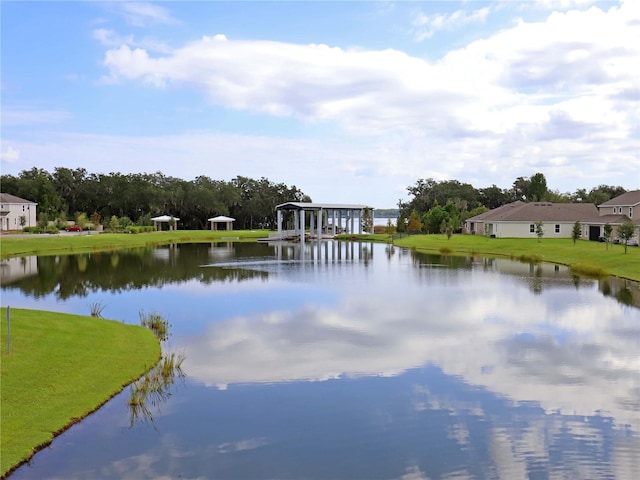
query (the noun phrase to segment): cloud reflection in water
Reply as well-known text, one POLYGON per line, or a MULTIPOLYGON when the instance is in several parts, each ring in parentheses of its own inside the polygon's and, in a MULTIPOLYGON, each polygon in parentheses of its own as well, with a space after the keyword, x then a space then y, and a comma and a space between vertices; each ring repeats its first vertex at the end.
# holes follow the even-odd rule
POLYGON ((411 286, 395 293, 391 300, 382 292, 348 293, 335 306, 307 304, 294 310, 273 310, 259 315, 236 317, 211 325, 205 332, 184 340, 189 375, 207 385, 223 389, 231 384, 318 381, 341 377, 390 376, 429 364, 438 365, 446 374, 461 377, 466 383, 485 387, 516 402, 538 402, 545 411, 591 416, 596 412, 615 417, 618 422, 638 428, 640 422, 638 412, 640 332, 639 316, 636 310, 621 316, 621 306, 612 302, 602 302, 586 307, 578 303, 550 309, 541 298, 516 289, 505 294, 505 282, 484 282, 467 286, 453 300, 445 287, 431 286, 427 292, 411 286))

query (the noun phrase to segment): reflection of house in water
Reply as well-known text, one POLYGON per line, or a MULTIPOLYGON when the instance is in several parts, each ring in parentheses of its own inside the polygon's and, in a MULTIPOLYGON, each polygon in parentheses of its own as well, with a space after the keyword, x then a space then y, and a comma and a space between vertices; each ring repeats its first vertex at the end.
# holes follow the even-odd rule
POLYGON ((38 263, 37 256, 29 256, 25 257, 21 257, 5 259, 0 262, 0 285, 7 285, 13 282, 29 276, 34 276, 38 274, 38 263))
POLYGON ((554 280, 554 284, 574 284, 572 275, 568 266, 549 263, 536 263, 522 262, 517 260, 497 258, 491 258, 483 260, 491 266, 493 270, 503 273, 518 276, 523 278, 532 277, 542 277, 546 280, 554 280))

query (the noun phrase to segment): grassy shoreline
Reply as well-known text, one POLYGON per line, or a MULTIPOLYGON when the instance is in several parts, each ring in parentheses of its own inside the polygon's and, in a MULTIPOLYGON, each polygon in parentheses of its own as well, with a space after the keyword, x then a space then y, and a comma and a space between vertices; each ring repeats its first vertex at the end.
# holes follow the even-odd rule
MULTIPOLYGON (((640 281, 640 248, 629 246, 625 255, 623 245, 609 244, 608 249, 604 243, 582 240, 578 240, 574 246, 572 239, 543 238, 540 242, 536 239, 502 238, 490 238, 472 235, 454 235, 449 239, 444 235, 412 235, 392 241, 395 245, 420 251, 452 255, 499 257, 508 258, 533 263, 547 262, 569 266, 577 274, 584 274, 592 276, 614 276, 629 280, 640 281)), ((386 234, 341 236, 340 238, 358 241, 366 241, 389 242, 389 238, 386 234)))
POLYGON ((160 343, 151 330, 142 327, 104 319, 43 311, 11 308, 11 332, 10 353, 7 348, 7 327, 6 308, 0 309, 0 349, 1 353, 0 376, 0 477, 4 478, 27 461, 38 451, 50 444, 53 438, 92 413, 155 365, 160 358, 160 343))
POLYGON ((233 241, 238 242, 251 242, 268 236, 269 230, 237 230, 232 231, 190 230, 178 230, 135 234, 119 233, 68 234, 52 235, 43 234, 21 235, 0 235, 0 259, 32 255, 49 255, 68 254, 109 251, 125 248, 150 247, 176 243, 199 243, 233 241))

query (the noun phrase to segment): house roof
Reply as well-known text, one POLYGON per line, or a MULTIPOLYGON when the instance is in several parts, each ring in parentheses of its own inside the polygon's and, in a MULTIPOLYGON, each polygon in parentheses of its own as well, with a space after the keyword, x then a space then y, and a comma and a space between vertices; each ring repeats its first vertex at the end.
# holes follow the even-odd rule
POLYGON ((209 218, 208 221, 215 222, 231 222, 235 221, 235 218, 233 218, 225 216, 217 216, 215 217, 209 218))
POLYGON ((598 217, 598 211, 594 204, 588 203, 560 203, 536 202, 526 203, 521 201, 517 201, 497 208, 468 219, 467 221, 480 222, 523 222, 542 221, 569 222, 582 221, 598 217))
MULTIPOLYGON (((603 225, 608 223, 612 225, 617 225, 621 224, 630 220, 626 215, 620 214, 610 214, 606 215, 602 215, 587 219, 583 222, 593 224, 601 224, 603 225)), ((640 224, 640 222, 633 222, 637 224, 640 224)))
POLYGON ((640 190, 632 190, 634 191, 629 191, 611 199, 599 205, 599 207, 628 206, 636 206, 640 204, 640 190))
POLYGON ((0 193, 0 202, 10 204, 32 204, 37 205, 37 203, 9 194, 5 193, 0 193))

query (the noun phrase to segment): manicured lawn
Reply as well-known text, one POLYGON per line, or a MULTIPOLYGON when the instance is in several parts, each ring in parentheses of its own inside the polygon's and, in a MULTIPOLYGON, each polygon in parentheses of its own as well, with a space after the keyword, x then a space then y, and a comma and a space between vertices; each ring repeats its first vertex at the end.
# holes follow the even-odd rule
POLYGON ((162 245, 172 243, 191 243, 221 241, 255 241, 259 238, 267 238, 269 231, 265 230, 244 230, 222 231, 200 230, 178 230, 174 231, 155 232, 135 234, 115 233, 93 233, 89 235, 70 235, 66 234, 58 235, 36 234, 24 236, 17 236, 5 235, 0 238, 0 254, 1 258, 30 255, 50 255, 105 251, 123 248, 130 248, 162 245))
POLYGON ((96 409, 152 367, 160 359, 160 344, 150 329, 114 321, 75 315, 11 308, 11 323, 10 352, 7 351, 7 323, 6 308, 1 308, 0 356, 0 477, 32 456, 38 448, 48 444, 55 435, 96 409))
MULTIPOLYGON (((605 243, 582 240, 577 241, 575 245, 571 239, 542 238, 539 243, 537 239, 495 238, 473 235, 454 235, 449 239, 444 235, 413 235, 393 241, 396 245, 423 251, 452 254, 512 257, 517 259, 521 257, 537 257, 542 261, 570 266, 589 267, 596 267, 612 275, 633 280, 640 281, 640 247, 629 246, 625 255, 623 245, 609 244, 607 251, 605 243)), ((378 241, 388 241, 388 236, 383 234, 355 236, 360 240, 372 239, 378 241)))

